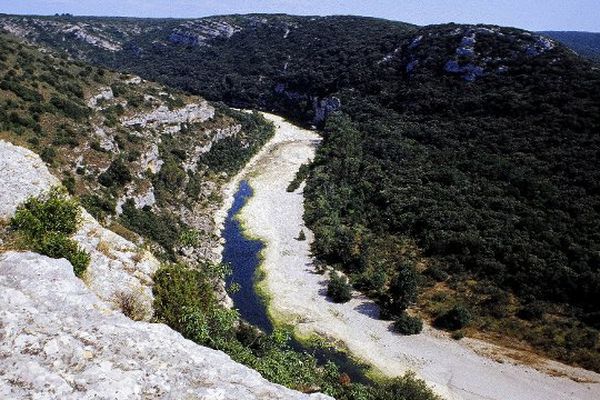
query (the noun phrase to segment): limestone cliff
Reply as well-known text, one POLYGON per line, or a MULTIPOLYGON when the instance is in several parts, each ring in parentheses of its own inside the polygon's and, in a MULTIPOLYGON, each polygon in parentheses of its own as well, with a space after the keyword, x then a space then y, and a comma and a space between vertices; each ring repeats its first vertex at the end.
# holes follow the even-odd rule
POLYGON ((71 265, 65 259, 55 260, 33 253, 8 252, 0 256, 0 377, 0 398, 11 399, 207 399, 325 399, 329 397, 317 394, 311 396, 292 391, 264 380, 257 372, 234 362, 224 353, 199 346, 164 325, 133 321, 114 311, 96 296, 73 274, 71 265))

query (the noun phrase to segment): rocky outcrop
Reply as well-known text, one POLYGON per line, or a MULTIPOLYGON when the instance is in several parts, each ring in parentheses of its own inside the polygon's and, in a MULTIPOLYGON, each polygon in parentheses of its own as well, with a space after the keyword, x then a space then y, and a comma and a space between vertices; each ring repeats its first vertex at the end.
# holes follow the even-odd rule
POLYGON ((164 325, 132 321, 121 314, 111 311, 107 305, 87 289, 83 282, 74 276, 71 265, 65 260, 57 260, 31 253, 8 252, 0 256, 0 382, 0 398, 11 399, 161 399, 270 399, 329 399, 321 394, 305 395, 268 382, 255 371, 234 362, 224 353, 199 346, 164 325))
POLYGON ((138 247, 134 244, 113 232, 104 228, 90 215, 82 209, 81 225, 73 238, 81 247, 90 254, 91 262, 83 278, 89 289, 113 309, 120 310, 122 296, 127 296, 136 303, 136 313, 135 318, 141 320, 149 320, 153 314, 152 276, 160 266, 160 262, 149 252, 138 247))
POLYGON ((110 100, 114 98, 113 90, 109 87, 105 88, 102 88, 97 95, 96 95, 92 97, 88 100, 87 105, 92 108, 97 109, 98 102, 105 100, 110 100))
POLYGON ((176 44, 180 44, 190 46, 205 46, 209 45, 210 40, 221 37, 225 38, 229 38, 237 32, 241 31, 242 28, 226 21, 205 19, 203 20, 188 21, 183 23, 178 27, 173 30, 169 36, 169 41, 176 44))
MULTIPOLYGON (((91 262, 84 276, 85 282, 92 291, 114 309, 119 309, 118 295, 132 295, 140 305, 138 319, 149 319, 152 315, 152 275, 160 265, 159 261, 148 252, 138 248, 136 245, 102 226, 82 208, 80 227, 72 238, 91 255, 91 262)), ((18 206, 29 198, 39 196, 60 183, 53 177, 38 155, 28 150, 0 140, 0 219, 9 219, 13 216, 18 206)))
POLYGON ((18 206, 30 197, 36 197, 47 191, 51 187, 60 183, 48 170, 46 166, 37 154, 27 149, 12 144, 5 141, 0 140, 0 220, 6 220, 11 218, 14 214, 18 206))
POLYGON ((140 114, 130 118, 126 118, 121 121, 124 126, 138 126, 145 127, 149 126, 156 127, 162 125, 169 125, 187 123, 203 122, 213 118, 215 112, 214 108, 205 101, 200 104, 189 104, 182 108, 172 111, 166 106, 161 106, 151 112, 140 114))

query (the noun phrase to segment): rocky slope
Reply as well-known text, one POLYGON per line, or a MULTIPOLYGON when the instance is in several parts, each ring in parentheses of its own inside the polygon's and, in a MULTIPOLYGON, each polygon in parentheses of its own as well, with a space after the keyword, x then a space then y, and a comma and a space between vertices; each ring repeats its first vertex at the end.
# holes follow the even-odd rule
POLYGON ((302 394, 271 384, 254 371, 235 363, 223 353, 199 346, 163 325, 132 321, 121 314, 113 311, 87 288, 73 273, 70 264, 65 260, 55 260, 32 253, 7 252, 0 257, 0 397, 14 399, 48 398, 73 399, 151 399, 182 398, 211 400, 224 399, 327 399, 327 396, 302 394))
MULTIPOLYGON (((72 238, 91 255, 91 263, 82 280, 75 277, 72 266, 65 259, 57 260, 36 254, 6 251, 6 244, 0 243, 0 382, 0 397, 13 399, 37 398, 86 399, 98 398, 129 399, 186 398, 211 399, 257 399, 328 398, 320 395, 306 396, 274 385, 261 378, 258 373, 231 361, 225 354, 196 345, 164 325, 133 321, 120 313, 118 299, 123 293, 135 295, 142 307, 137 316, 140 320, 152 317, 152 276, 160 264, 151 254, 102 226, 83 209, 83 215, 79 229, 72 238)), ((0 220, 6 221, 13 215, 18 205, 31 196, 38 196, 59 183, 38 156, 29 150, 0 140, 0 220)))
POLYGON ((110 226, 137 243, 145 242, 151 250, 165 258, 197 263, 207 260, 219 261, 214 251, 218 243, 212 216, 214 210, 220 206, 220 188, 230 174, 243 164, 269 136, 268 125, 248 114, 241 113, 220 105, 212 105, 202 98, 181 93, 133 75, 121 74, 65 60, 48 52, 22 45, 1 35, 0 40, 0 56, 4 72, 0 77, 0 102, 3 106, 0 116, 0 138, 29 148, 39 154, 70 193, 79 197, 88 211, 105 226, 110 226), (222 159, 230 165, 229 169, 220 169, 218 165, 208 165, 207 159, 222 159))

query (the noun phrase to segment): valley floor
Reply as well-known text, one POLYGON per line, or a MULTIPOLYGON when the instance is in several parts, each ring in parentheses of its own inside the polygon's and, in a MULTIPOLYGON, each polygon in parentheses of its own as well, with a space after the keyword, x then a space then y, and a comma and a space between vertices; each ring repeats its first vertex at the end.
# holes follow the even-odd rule
POLYGON ((301 164, 313 157, 320 138, 316 133, 295 127, 276 115, 263 114, 278 127, 275 136, 226 190, 225 213, 240 178, 248 179, 254 190, 254 195, 242 210, 240 216, 248 235, 262 239, 266 244, 262 268, 266 274, 259 287, 269 298, 269 312, 276 323, 291 323, 299 336, 307 337, 313 334, 328 338, 349 350, 351 354, 373 366, 377 372, 389 376, 398 376, 409 370, 414 371, 446 399, 546 400, 573 399, 600 399, 600 374, 595 373, 549 361, 540 362, 535 368, 518 364, 507 356, 509 350, 474 339, 453 340, 445 334, 426 326, 422 334, 414 336, 400 336, 390 330, 390 322, 377 319, 378 309, 374 303, 356 293, 350 302, 343 304, 332 303, 325 297, 327 277, 315 273, 309 249, 313 234, 302 224, 303 200, 302 187, 292 194, 285 191, 301 164), (302 228, 306 234, 307 241, 295 240, 302 228))

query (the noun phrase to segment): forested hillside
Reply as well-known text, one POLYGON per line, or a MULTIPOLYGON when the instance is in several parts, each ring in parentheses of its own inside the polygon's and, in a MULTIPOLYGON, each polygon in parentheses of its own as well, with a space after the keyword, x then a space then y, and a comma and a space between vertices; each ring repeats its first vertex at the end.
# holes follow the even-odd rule
POLYGON ((586 57, 596 62, 600 62, 600 33, 590 32, 560 31, 549 31, 541 33, 546 36, 552 38, 561 42, 582 56, 586 57))
POLYGON ((600 74, 594 65, 553 40, 521 30, 491 26, 446 25, 422 27, 365 18, 341 17, 319 18, 251 15, 168 21, 54 18, 38 19, 0 17, 0 25, 25 39, 68 51, 72 55, 137 74, 229 104, 277 111, 300 121, 324 127, 324 140, 308 179, 306 220, 317 235, 314 251, 325 260, 349 273, 355 286, 378 299, 389 317, 404 318, 407 306, 443 329, 460 330, 456 335, 483 335, 535 350, 564 361, 600 371, 598 332, 600 325, 600 238, 597 233, 600 219, 600 74), (71 25, 101 36, 112 45, 99 45, 67 31, 71 25))
MULTIPOLYGON (((27 45, 0 34, 0 140, 26 147, 38 153, 64 187, 25 201, 11 220, 0 220, 0 252, 3 256, 12 251, 33 251, 52 258, 69 260, 77 276, 90 288, 90 261, 95 256, 94 273, 98 272, 98 253, 106 260, 107 276, 100 274, 98 281, 107 281, 111 288, 106 300, 132 320, 146 320, 167 325, 197 344, 226 352, 234 361, 253 368, 270 381, 304 392, 322 391, 342 400, 440 399, 423 382, 412 375, 365 384, 355 383, 332 362, 321 363, 313 355, 290 347, 287 332, 277 331, 269 336, 241 320, 237 311, 223 305, 223 284, 228 267, 216 262, 214 248, 220 244, 214 232, 214 212, 222 206, 221 188, 273 134, 274 128, 260 114, 242 112, 129 75, 73 61, 50 51, 27 45), (127 272, 152 288, 154 315, 147 307, 137 287, 130 287, 131 281, 118 274, 126 265, 127 272), (135 264, 147 262, 147 248, 162 261, 153 274, 135 264), (82 216, 80 205, 111 230, 136 243, 134 247, 124 239, 117 240, 91 218, 82 216), (89 224, 93 221, 88 235, 77 232, 83 224, 89 224), (85 241, 95 250, 93 256, 79 244, 85 241)), ((29 151, 19 153, 19 147, 4 143, 4 183, 27 186, 48 185, 50 174, 29 151), (34 159, 33 165, 23 165, 24 173, 10 174, 19 169, 19 158, 34 159)), ((99 303, 85 303, 98 298, 81 289, 58 287, 55 294, 81 306, 98 308, 104 316, 114 314, 99 303)), ((56 280, 67 282, 64 276, 48 270, 48 275, 26 272, 20 281, 50 279, 39 283, 40 288, 55 286, 56 280)), ((143 338, 135 336, 138 345, 173 335, 166 327, 152 324, 166 336, 144 332, 143 338)), ((84 323, 88 330, 93 323, 69 309, 69 325, 84 323)), ((41 324, 44 334, 67 337, 61 326, 41 324)), ((64 268, 68 262, 25 264, 29 268, 64 268)), ((212 365, 207 371, 219 378, 223 365, 212 365)), ((172 353, 159 346, 153 350, 172 360, 172 353)), ((126 325, 122 321, 117 328, 106 322, 102 324, 112 333, 126 325)), ((18 205, 9 203, 14 197, 1 192, 7 203, 3 210, 18 205)), ((47 370, 40 366, 36 380, 45 379, 47 370)), ((115 345, 110 338, 95 343, 107 347, 115 345)), ((34 365, 35 358, 15 361, 34 365)), ((141 372, 133 371, 155 377, 149 367, 141 372)), ((50 361, 57 370, 64 364, 60 361, 50 361)), ((28 297, 27 310, 37 313, 28 297)), ((169 385, 177 385, 176 379, 169 377, 169 385)), ((13 318, 7 326, 17 329, 13 318)), ((95 361, 102 360, 103 354, 95 354, 95 361)), ((197 387, 206 387, 207 383, 200 380, 197 387)), ((151 392, 158 390, 153 380, 151 392)), ((12 331, 8 340, 18 337, 12 331)), ((77 390, 84 394, 87 385, 77 390)))

